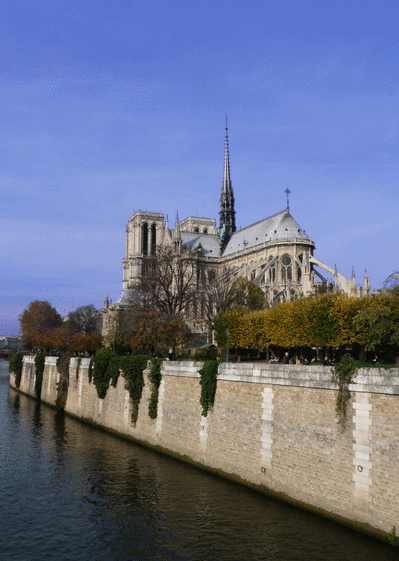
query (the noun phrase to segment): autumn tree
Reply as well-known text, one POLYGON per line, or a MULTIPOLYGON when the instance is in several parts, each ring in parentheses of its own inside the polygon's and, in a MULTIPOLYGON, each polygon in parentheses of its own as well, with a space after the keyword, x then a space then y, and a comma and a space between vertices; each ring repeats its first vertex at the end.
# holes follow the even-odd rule
POLYGON ((191 338, 191 334, 188 327, 181 317, 162 313, 152 307, 135 306, 121 311, 120 326, 120 330, 115 341, 125 347, 129 347, 134 352, 146 352, 152 355, 166 352, 171 348, 173 349, 189 342, 191 338))
POLYGON ((56 310, 46 301, 34 301, 29 304, 27 309, 23 312, 19 318, 20 322, 20 334, 24 342, 28 347, 33 345, 35 336, 42 335, 47 330, 59 327, 62 323, 62 319, 56 310))

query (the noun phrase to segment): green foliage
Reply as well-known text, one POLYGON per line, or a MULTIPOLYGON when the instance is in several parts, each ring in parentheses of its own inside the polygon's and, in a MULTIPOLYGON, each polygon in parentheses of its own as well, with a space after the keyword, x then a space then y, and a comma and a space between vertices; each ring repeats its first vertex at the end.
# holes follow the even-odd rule
POLYGON ((88 373, 89 384, 90 383, 92 382, 93 371, 93 368, 95 356, 91 357, 89 364, 88 373))
POLYGON ((241 277, 234 280, 229 291, 228 298, 231 309, 236 308, 242 308, 251 311, 264 309, 266 306, 266 300, 262 289, 251 281, 243 277, 241 277))
POLYGON ((97 354, 91 359, 89 367, 89 379, 92 377, 93 382, 97 390, 98 397, 103 400, 107 393, 111 378, 115 375, 114 362, 111 370, 109 367, 111 360, 117 356, 112 351, 107 349, 97 354))
POLYGON ((123 372, 123 375, 125 379, 125 387, 129 392, 133 404, 132 413, 132 422, 135 426, 138 416, 138 408, 142 393, 144 382, 143 372, 148 364, 149 357, 144 355, 134 355, 132 356, 121 357, 120 362, 120 366, 123 372))
POLYGON ((227 340, 226 329, 229 328, 231 333, 232 333, 239 328, 241 318, 245 316, 246 312, 245 310, 238 308, 233 310, 229 310, 220 315, 216 317, 214 321, 215 339, 219 346, 226 346, 227 340))
POLYGON ((195 352, 194 357, 194 359, 198 361, 213 360, 217 360, 218 356, 217 348, 213 347, 208 347, 210 348, 199 349, 195 352))
POLYGON ((120 373, 120 367, 121 357, 117 356, 113 356, 109 362, 106 373, 107 377, 109 377, 110 382, 112 387, 116 387, 117 383, 120 373))
POLYGON ((342 430, 344 430, 347 410, 347 405, 350 398, 349 384, 352 383, 356 370, 356 362, 347 352, 341 360, 341 362, 334 367, 332 380, 338 384, 338 393, 336 403, 336 410, 342 430))
POLYGON ((151 363, 149 377, 152 387, 148 410, 149 416, 153 419, 157 417, 157 411, 159 392, 159 388, 162 378, 161 370, 163 359, 161 358, 152 358, 151 363))
MULTIPOLYGON (((36 377, 38 376, 42 376, 44 370, 46 354, 45 352, 40 352, 42 353, 38 353, 35 357, 35 363, 36 377)), ((58 365, 58 361, 57 359, 57 363, 58 365)))
POLYGON ((16 389, 20 387, 21 378, 22 374, 24 352, 17 352, 11 354, 9 358, 9 371, 14 373, 15 377, 15 381, 16 389))
POLYGON ((390 544, 394 546, 399 546, 399 538, 396 534, 396 528, 397 527, 393 526, 392 531, 388 533, 387 534, 387 539, 390 544))
POLYGON ((202 368, 199 372, 200 376, 201 393, 200 402, 202 406, 202 416, 207 416, 209 409, 211 409, 214 403, 215 396, 216 390, 217 378, 219 361, 215 360, 206 360, 203 364, 202 368))
POLYGON ((41 399, 40 398, 42 383, 42 379, 44 370, 46 354, 45 352, 40 352, 42 353, 38 353, 35 357, 35 372, 36 376, 35 385, 35 391, 37 399, 41 399))
POLYGON ((78 379, 79 371, 81 363, 81 358, 83 357, 78 357, 76 371, 76 379, 78 379))
POLYGON ((364 345, 365 349, 375 351, 384 347, 391 347, 397 350, 399 346, 399 316, 398 301, 395 306, 389 301, 386 303, 381 302, 380 305, 361 310, 357 313, 354 319, 354 323, 358 336, 359 342, 364 345))
POLYGON ((282 304, 267 310, 249 312, 242 309, 230 310, 216 317, 214 321, 215 338, 219 346, 226 346, 226 328, 230 327, 230 342, 232 347, 240 348, 261 346, 266 347, 275 346, 283 348, 306 347, 341 347, 349 344, 360 345, 360 350, 375 351, 385 356, 395 357, 399 350, 399 298, 390 292, 362 298, 353 298, 340 293, 329 293, 315 297, 303 298, 282 304))
POLYGON ((115 388, 121 371, 125 380, 125 387, 128 391, 133 403, 132 418, 133 425, 136 423, 138 414, 138 406, 141 398, 144 381, 143 372, 147 365, 149 357, 144 355, 136 355, 120 357, 115 354, 111 350, 107 349, 97 354, 90 360, 89 369, 89 381, 92 380, 97 390, 98 398, 104 399, 110 384, 115 388))

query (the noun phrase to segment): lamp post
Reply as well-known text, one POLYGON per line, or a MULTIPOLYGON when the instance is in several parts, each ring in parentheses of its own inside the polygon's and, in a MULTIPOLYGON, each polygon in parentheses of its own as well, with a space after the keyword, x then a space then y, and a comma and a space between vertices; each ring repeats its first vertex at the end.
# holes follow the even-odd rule
POLYGON ((230 330, 227 326, 226 330, 227 342, 226 363, 227 362, 229 362, 229 338, 230 330))

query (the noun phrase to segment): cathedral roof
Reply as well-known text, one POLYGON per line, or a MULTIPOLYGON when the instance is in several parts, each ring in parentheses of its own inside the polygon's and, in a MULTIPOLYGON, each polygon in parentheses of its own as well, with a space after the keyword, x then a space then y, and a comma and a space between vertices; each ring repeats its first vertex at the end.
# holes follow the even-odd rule
POLYGON ((225 256, 271 241, 292 240, 301 241, 314 245, 312 241, 300 227, 290 214, 288 209, 287 209, 240 230, 235 232, 230 239, 223 254, 225 256))
POLYGON ((196 250, 202 250, 202 252, 205 257, 220 257, 220 244, 218 239, 215 234, 204 234, 192 232, 181 232, 182 248, 183 252, 185 249, 196 250))

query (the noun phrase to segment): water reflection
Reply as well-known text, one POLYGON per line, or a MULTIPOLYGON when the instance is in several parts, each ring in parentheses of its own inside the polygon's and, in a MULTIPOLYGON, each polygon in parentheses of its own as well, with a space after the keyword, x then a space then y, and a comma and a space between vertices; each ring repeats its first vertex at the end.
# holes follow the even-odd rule
POLYGON ((110 560, 196 560, 200 561, 269 560, 392 560, 394 553, 390 547, 329 521, 324 520, 146 449, 124 441, 67 417, 56 416, 53 410, 11 390, 7 408, 0 408, 3 413, 0 453, 0 473, 2 478, 0 516, 12 525, 12 539, 0 524, 0 549, 7 560, 55 558, 59 560, 81 559, 110 560), (9 456, 2 454, 6 448, 9 456))

